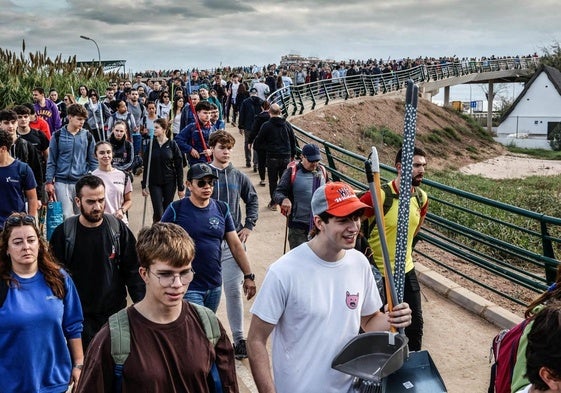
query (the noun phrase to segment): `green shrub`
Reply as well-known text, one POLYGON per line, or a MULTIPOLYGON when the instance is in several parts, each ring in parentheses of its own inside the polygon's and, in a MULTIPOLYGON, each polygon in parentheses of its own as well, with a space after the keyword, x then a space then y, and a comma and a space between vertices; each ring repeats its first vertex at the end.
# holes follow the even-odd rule
POLYGON ((77 67, 76 56, 63 60, 61 54, 53 59, 47 56, 46 47, 43 52, 25 53, 25 42, 22 42, 22 52, 18 55, 14 52, 0 48, 0 108, 10 107, 14 105, 32 101, 32 91, 34 87, 42 87, 47 91, 52 88, 58 89, 60 96, 73 93, 78 94, 77 90, 78 86, 83 84, 98 91, 103 92, 109 81, 114 78, 118 78, 117 73, 105 73, 98 66, 77 67))

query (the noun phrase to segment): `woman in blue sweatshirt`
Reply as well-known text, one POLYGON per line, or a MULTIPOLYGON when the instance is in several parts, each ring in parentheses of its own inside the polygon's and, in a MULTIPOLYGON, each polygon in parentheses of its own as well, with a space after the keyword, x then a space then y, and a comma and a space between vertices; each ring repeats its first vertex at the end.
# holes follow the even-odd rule
POLYGON ((49 251, 36 226, 34 217, 23 213, 15 213, 6 218, 0 240, 0 390, 8 392, 32 392, 59 393, 67 391, 70 383, 76 383, 80 376, 83 360, 81 337, 83 316, 78 294, 70 277, 55 261, 49 251))

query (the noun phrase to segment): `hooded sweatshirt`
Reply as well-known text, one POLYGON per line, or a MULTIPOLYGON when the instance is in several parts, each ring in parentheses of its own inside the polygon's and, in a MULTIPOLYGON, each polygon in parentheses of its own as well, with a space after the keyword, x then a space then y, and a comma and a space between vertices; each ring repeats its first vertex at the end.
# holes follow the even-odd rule
POLYGON ((218 178, 213 190, 212 198, 227 203, 237 231, 245 227, 252 231, 258 218, 258 197, 255 189, 249 178, 230 163, 225 169, 220 169, 211 165, 213 172, 218 178), (245 224, 242 223, 242 214, 240 206, 240 200, 244 201, 246 209, 245 216, 245 224))

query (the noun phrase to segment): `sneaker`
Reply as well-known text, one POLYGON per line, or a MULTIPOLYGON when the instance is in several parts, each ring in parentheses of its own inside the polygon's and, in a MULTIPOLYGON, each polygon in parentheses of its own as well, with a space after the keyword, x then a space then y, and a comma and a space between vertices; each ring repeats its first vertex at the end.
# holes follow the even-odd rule
POLYGON ((277 211, 277 204, 275 204, 275 203, 271 201, 268 205, 269 210, 273 211, 277 211))
POLYGON ((249 163, 247 163, 245 164, 246 168, 251 168, 251 164, 249 163))
POLYGON ((257 173, 258 169, 257 165, 254 165, 253 168, 253 172, 256 173, 257 173))
POLYGON ((247 354, 246 344, 246 340, 244 339, 243 339, 238 342, 238 343, 233 345, 235 357, 236 359, 240 360, 248 357, 247 354))
POLYGON ((259 184, 261 185, 259 186, 266 186, 266 184, 265 180, 261 180, 259 184))

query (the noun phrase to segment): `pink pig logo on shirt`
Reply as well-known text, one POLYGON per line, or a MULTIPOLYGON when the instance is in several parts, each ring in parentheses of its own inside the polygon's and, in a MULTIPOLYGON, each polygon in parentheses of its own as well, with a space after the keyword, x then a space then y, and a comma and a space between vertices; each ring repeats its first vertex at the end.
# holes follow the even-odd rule
POLYGON ((346 304, 349 308, 353 310, 357 308, 359 299, 359 293, 352 295, 347 291, 346 294, 346 304))

